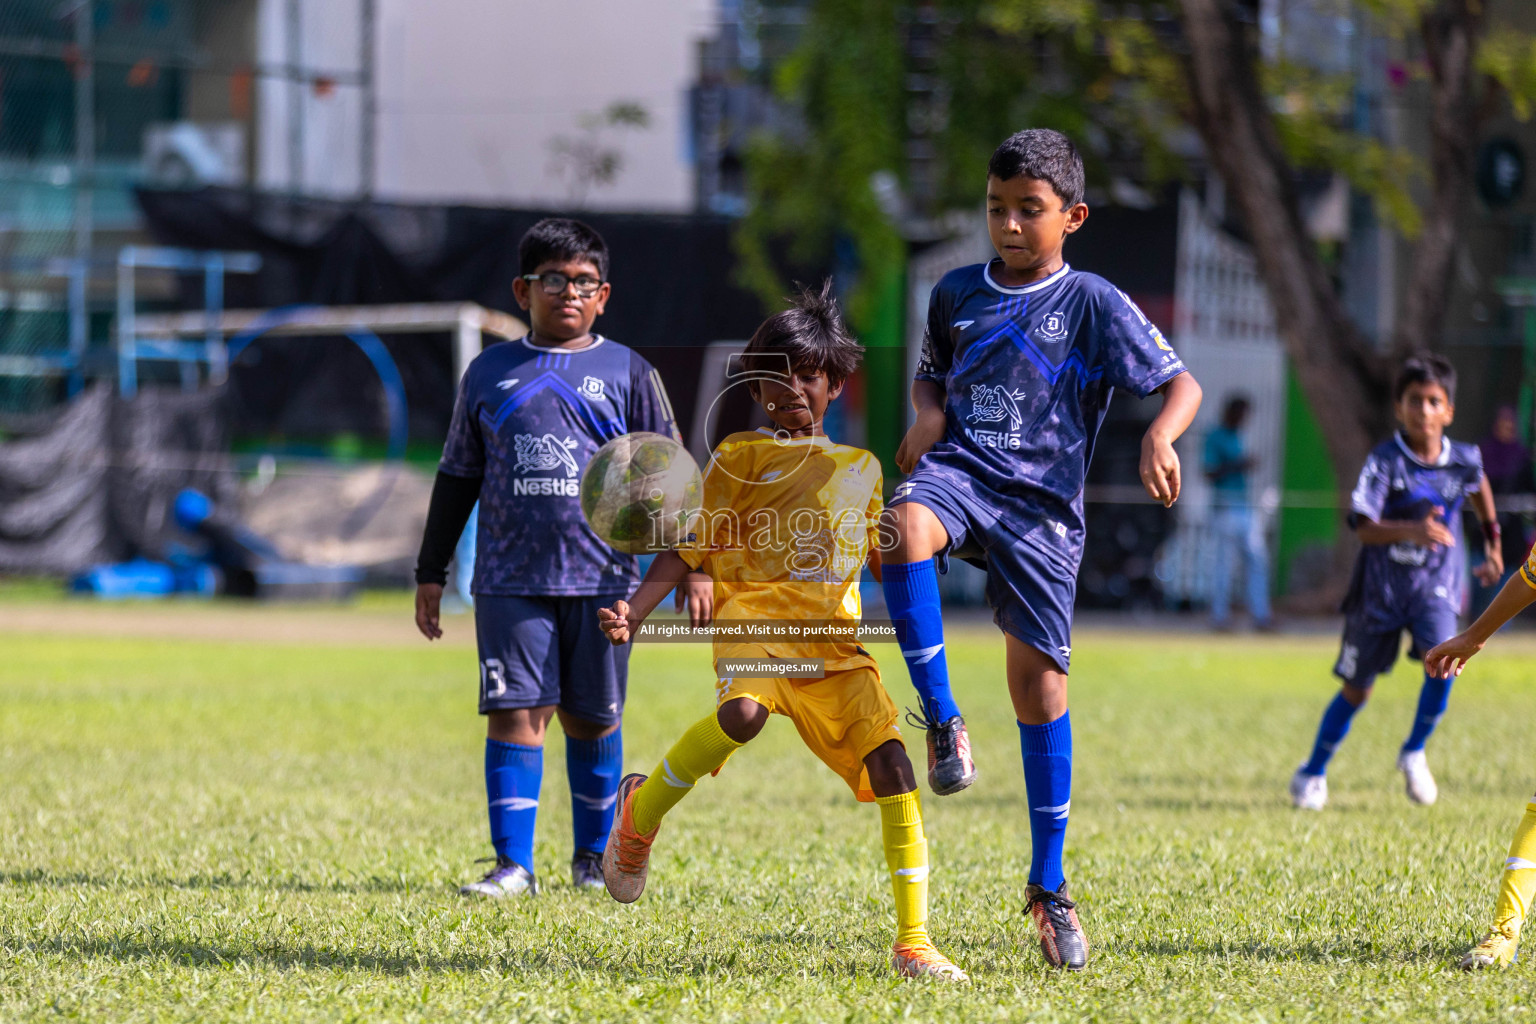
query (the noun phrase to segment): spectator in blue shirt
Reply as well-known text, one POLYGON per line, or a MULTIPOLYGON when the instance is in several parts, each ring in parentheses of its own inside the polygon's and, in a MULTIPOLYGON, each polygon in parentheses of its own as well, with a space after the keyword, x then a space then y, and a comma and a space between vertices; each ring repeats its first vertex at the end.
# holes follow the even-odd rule
POLYGON ((1268 558, 1261 519, 1250 501, 1248 474, 1257 461, 1247 453, 1240 432, 1250 409, 1248 397, 1239 394, 1227 398, 1220 425, 1209 432, 1204 443, 1203 470, 1212 487, 1213 582, 1210 607, 1213 625, 1217 630, 1230 630, 1231 592, 1234 561, 1241 559, 1245 570, 1248 609, 1258 629, 1274 628, 1268 593, 1268 558))

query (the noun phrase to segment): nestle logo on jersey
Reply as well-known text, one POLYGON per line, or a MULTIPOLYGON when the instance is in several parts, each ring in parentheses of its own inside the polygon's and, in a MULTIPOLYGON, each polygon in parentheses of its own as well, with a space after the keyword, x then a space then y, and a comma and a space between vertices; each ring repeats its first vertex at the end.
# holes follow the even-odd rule
POLYGON ((1020 434, 999 431, 983 430, 973 430, 968 427, 964 428, 966 436, 979 446, 1000 449, 1017 450, 1022 447, 1020 434))
POLYGON ((513 480, 513 494, 519 496, 550 496, 577 497, 579 493, 579 481, 575 479, 521 477, 513 480))

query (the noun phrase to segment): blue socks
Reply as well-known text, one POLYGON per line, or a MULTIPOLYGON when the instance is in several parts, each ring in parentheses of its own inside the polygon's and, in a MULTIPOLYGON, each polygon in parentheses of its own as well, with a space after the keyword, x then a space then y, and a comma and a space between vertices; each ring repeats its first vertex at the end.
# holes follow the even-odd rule
POLYGON ((882 566, 882 587, 891 619, 898 624, 900 647, 908 668, 911 681, 918 694, 925 713, 935 722, 942 722, 961 713, 951 693, 944 649, 944 638, 936 570, 933 560, 909 563, 887 563, 882 566))
POLYGON ((485 768, 491 837, 498 856, 509 858, 532 873, 533 869, 533 839, 543 768, 543 748, 505 743, 487 738, 486 743, 485 768))
POLYGON ((1454 677, 1443 679, 1435 678, 1426 674, 1411 732, 1401 750, 1407 752, 1422 750, 1446 709, 1454 677))
POLYGON ((622 775, 622 730, 597 740, 566 739, 566 762, 572 801, 574 850, 601 853, 606 845, 615 808, 618 785, 622 775))
POLYGON ((1324 712, 1311 756, 1302 767, 1302 771, 1311 775, 1321 775, 1326 773, 1326 768, 1337 747, 1349 731, 1352 718, 1358 708, 1347 701, 1341 693, 1336 695, 1324 712))
POLYGON ((1046 890, 1058 892, 1064 880, 1062 856, 1070 806, 1072 755, 1072 735, 1069 712, 1045 725, 1019 724, 1026 792, 1029 808, 1032 843, 1032 860, 1028 882, 1043 886, 1046 890))

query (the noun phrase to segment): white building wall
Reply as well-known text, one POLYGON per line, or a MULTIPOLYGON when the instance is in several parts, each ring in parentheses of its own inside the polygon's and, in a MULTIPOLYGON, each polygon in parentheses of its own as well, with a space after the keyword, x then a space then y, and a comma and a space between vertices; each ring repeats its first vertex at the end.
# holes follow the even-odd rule
MULTIPOLYGON (((714 0, 376 0, 376 197, 387 200, 682 212, 693 208, 694 182, 690 153, 687 92, 697 75, 697 43, 714 29, 714 0), (615 151, 623 163, 612 183, 584 186, 577 176, 562 173, 555 153, 562 140, 615 151), (619 102, 640 104, 650 119, 646 128, 588 128, 583 124, 619 102)), ((303 192, 351 196, 360 188, 362 90, 343 84, 323 96, 305 83, 303 109, 303 192)), ((300 0, 305 67, 350 72, 360 66, 360 0, 300 0)), ((291 84, 268 77, 261 81, 258 116, 258 182, 263 188, 290 189, 289 133, 291 84)), ((260 0, 258 59, 268 66, 287 62, 287 0, 260 0)))
MULTIPOLYGON (((1249 475, 1250 495, 1263 514, 1266 536, 1272 531, 1279 502, 1283 466, 1286 395, 1286 362, 1267 293, 1248 248, 1224 234, 1192 189, 1181 193, 1172 344, 1203 388, 1204 398, 1195 422, 1176 445, 1183 469, 1176 534, 1163 551, 1158 571, 1165 596, 1203 603, 1210 593, 1212 544, 1207 534, 1212 490, 1201 468, 1205 435, 1218 425, 1227 399, 1241 392, 1252 404, 1243 432, 1248 451, 1258 461, 1249 475)), ((1240 580, 1234 587, 1233 595, 1242 595, 1240 580)))

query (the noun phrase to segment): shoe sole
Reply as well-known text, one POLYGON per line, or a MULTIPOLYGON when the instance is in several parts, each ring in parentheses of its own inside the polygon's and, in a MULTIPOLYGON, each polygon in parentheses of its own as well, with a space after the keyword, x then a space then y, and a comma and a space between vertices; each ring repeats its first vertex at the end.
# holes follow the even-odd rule
POLYGON ((952 795, 968 788, 975 783, 980 773, 974 771, 968 776, 955 783, 945 786, 939 784, 930 772, 929 779, 930 789, 937 795, 943 796, 952 795))
POLYGON ((466 886, 457 890, 460 896, 469 899, 476 899, 487 900, 536 895, 536 889, 528 888, 516 891, 510 891, 499 889, 493 892, 466 886))
POLYGON ((1407 796, 1411 803, 1420 806, 1430 806, 1435 804, 1438 799, 1438 788, 1430 795, 1425 799, 1415 793, 1405 778, 1405 791, 1407 796))
POLYGON ((968 975, 957 967, 951 972, 936 971, 917 967, 908 967, 893 957, 893 968, 899 977, 906 980, 927 981, 950 983, 967 983, 971 980, 968 975))

